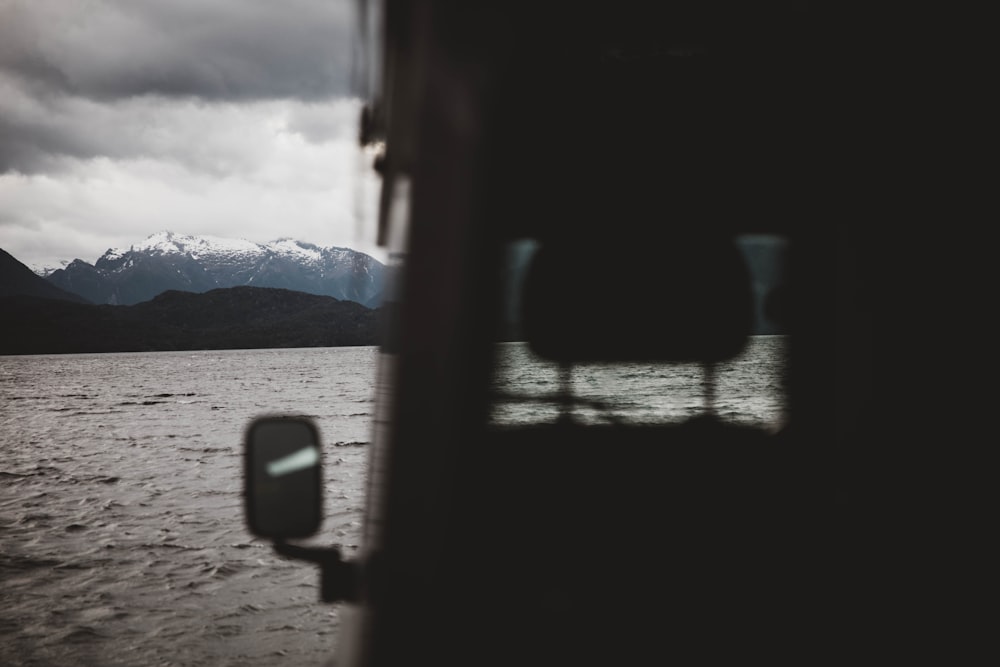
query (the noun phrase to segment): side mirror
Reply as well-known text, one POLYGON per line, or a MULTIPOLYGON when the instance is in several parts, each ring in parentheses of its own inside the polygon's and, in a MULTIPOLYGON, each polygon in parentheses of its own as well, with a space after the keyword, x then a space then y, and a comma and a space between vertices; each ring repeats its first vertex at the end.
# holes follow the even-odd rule
POLYGON ((245 512, 249 530, 254 535, 280 541, 289 538, 300 538, 314 535, 319 529, 322 519, 322 495, 321 452, 319 431, 311 421, 303 417, 270 416, 254 419, 246 430, 244 445, 245 512))

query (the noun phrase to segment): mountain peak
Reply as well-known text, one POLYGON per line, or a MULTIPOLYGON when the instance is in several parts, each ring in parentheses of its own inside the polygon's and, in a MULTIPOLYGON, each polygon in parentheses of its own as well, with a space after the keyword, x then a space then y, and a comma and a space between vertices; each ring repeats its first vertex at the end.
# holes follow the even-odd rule
POLYGON ((164 230, 153 234, 138 244, 131 247, 131 251, 156 255, 177 254, 196 256, 200 254, 213 254, 254 253, 259 252, 259 246, 244 239, 230 239, 206 235, 194 236, 178 234, 168 230, 164 230))
POLYGON ((93 265, 73 264, 47 279, 65 289, 74 290, 96 303, 132 304, 148 300, 168 288, 198 293, 221 287, 249 286, 282 288, 354 301, 370 307, 381 305, 384 266, 366 254, 344 248, 327 248, 285 237, 263 245, 246 240, 203 235, 193 236, 162 229, 126 249, 110 249, 93 265))

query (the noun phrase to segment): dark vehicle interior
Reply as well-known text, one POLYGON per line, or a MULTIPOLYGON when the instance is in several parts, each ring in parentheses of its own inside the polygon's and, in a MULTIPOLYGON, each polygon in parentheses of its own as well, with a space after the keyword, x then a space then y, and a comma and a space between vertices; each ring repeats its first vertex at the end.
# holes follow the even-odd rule
POLYGON ((851 51, 843 17, 800 3, 460 3, 392 1, 362 4, 363 19, 378 27, 378 74, 363 121, 362 143, 383 146, 374 166, 383 175, 382 234, 391 243, 393 207, 404 187, 408 226, 398 294, 386 318, 387 395, 375 434, 363 553, 354 564, 333 559, 358 620, 341 628, 339 665, 695 664, 855 662, 871 641, 886 649, 910 595, 893 566, 892 532, 913 521, 913 510, 903 510, 888 528, 881 480, 901 447, 874 409, 875 318, 868 295, 881 287, 874 232, 844 222, 861 197, 867 166, 851 152, 873 136, 855 106, 878 101, 867 94, 870 73, 851 51), (523 238, 537 244, 520 293, 520 340, 567 376, 579 365, 623 362, 696 363, 705 371, 706 411, 689 419, 649 424, 574 420, 574 395, 566 382, 556 399, 564 408, 558 418, 535 424, 495 425, 489 418, 503 302, 504 248, 523 238), (741 353, 751 332, 754 306, 749 274, 733 240, 744 234, 770 234, 788 242, 786 277, 763 305, 789 336, 786 419, 776 431, 729 422, 713 413, 713 368, 741 353), (622 264, 613 281, 592 267, 611 261, 622 264), (615 542, 594 539, 594 526, 614 526, 615 542))

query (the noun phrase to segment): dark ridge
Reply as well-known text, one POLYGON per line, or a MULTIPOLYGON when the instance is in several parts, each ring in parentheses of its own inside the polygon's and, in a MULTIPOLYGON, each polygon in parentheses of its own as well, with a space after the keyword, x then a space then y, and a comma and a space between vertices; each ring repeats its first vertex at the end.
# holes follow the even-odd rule
POLYGON ((19 295, 84 303, 91 302, 79 295, 62 289, 35 274, 31 269, 5 251, 0 248, 0 297, 6 297, 19 295))
POLYGON ((370 309, 351 301, 275 288, 234 287, 217 289, 202 293, 168 291, 147 302, 130 306, 91 305, 20 295, 0 297, 0 305, 6 324, 0 332, 0 354, 29 354, 310 347, 377 345, 380 341, 380 309, 370 309))

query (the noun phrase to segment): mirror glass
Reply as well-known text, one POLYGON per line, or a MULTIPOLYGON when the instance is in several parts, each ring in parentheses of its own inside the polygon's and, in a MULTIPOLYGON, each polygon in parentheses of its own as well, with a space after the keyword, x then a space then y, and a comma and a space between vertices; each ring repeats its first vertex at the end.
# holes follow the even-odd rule
POLYGON ((321 459, 319 431, 309 419, 297 417, 265 417, 254 420, 247 429, 245 441, 245 493, 246 515, 250 532, 257 536, 275 539, 305 537, 315 534, 321 522, 321 459))

